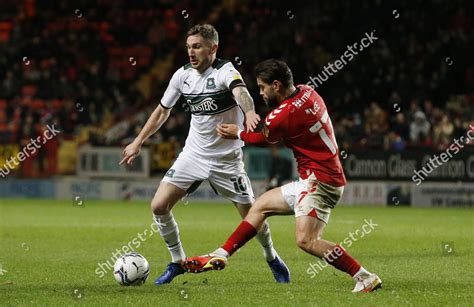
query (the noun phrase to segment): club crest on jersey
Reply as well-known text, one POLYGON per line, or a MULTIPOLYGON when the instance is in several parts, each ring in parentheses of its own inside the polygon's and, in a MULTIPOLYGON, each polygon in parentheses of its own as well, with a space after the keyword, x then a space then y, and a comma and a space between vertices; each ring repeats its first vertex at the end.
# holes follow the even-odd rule
POLYGON ((175 170, 173 169, 169 169, 165 175, 166 176, 172 178, 174 176, 175 170))
POLYGON ((206 89, 215 89, 216 87, 214 78, 208 78, 207 81, 206 85, 206 89))

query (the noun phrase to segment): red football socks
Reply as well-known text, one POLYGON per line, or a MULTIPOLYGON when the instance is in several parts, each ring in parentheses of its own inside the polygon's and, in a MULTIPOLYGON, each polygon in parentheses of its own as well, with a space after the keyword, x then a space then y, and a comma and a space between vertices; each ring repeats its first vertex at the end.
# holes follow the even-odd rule
POLYGON ((341 246, 337 244, 335 248, 329 253, 326 253, 323 258, 330 264, 336 268, 353 276, 358 272, 361 267, 361 265, 344 250, 341 246))
MULTIPOLYGON (((332 251, 325 254, 323 258, 330 264, 336 268, 353 276, 360 270, 361 266, 358 262, 347 253, 340 245, 336 245, 332 251)), ((229 256, 236 252, 238 249, 244 245, 257 234, 257 230, 251 224, 244 220, 241 223, 228 239, 222 248, 228 252, 229 256)))
POLYGON ((251 224, 244 220, 241 223, 228 239, 222 248, 228 252, 230 256, 241 247, 244 245, 257 234, 257 230, 251 224))

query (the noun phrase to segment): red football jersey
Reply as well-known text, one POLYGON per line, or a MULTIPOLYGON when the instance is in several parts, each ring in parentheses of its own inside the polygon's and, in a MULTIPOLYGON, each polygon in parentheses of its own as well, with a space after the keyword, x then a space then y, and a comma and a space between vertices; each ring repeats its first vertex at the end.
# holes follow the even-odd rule
POLYGON ((285 145, 293 151, 297 164, 299 174, 301 178, 306 179, 313 171, 319 181, 338 187, 346 185, 346 181, 342 166, 339 159, 339 152, 331 121, 328 114, 326 106, 322 98, 310 87, 306 85, 298 85, 296 92, 283 101, 278 108, 269 113, 265 119, 264 126, 264 133, 267 141, 272 142, 283 141, 285 145))

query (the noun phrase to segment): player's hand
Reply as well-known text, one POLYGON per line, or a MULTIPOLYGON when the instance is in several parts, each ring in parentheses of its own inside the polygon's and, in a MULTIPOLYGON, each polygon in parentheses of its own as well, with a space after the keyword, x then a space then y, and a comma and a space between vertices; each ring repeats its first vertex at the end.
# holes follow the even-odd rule
POLYGON ((254 130, 257 126, 261 119, 259 115, 253 110, 249 110, 251 111, 246 112, 246 124, 247 132, 253 132, 254 130))
POLYGON ((122 159, 119 163, 119 165, 121 165, 125 162, 130 165, 132 164, 132 162, 135 158, 140 152, 141 147, 140 143, 134 141, 134 142, 131 143, 124 149, 122 159))
POLYGON ((217 132, 220 137, 227 139, 236 139, 238 138, 238 134, 239 128, 237 125, 233 124, 219 124, 217 127, 217 132))

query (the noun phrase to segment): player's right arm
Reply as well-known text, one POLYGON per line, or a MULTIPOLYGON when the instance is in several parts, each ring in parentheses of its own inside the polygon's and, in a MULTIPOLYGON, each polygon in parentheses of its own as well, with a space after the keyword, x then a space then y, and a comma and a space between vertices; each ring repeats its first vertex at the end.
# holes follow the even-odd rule
POLYGON ((160 104, 154 111, 149 118, 137 137, 124 149, 123 153, 123 157, 119 164, 123 164, 125 161, 127 164, 131 164, 134 158, 139 154, 142 144, 153 134, 157 131, 168 118, 170 114, 171 109, 166 109, 160 104))
POLYGON ((289 116, 289 108, 285 108, 287 103, 281 105, 276 109, 269 113, 265 119, 265 124, 261 132, 249 132, 245 130, 240 130, 238 126, 234 124, 222 124, 218 125, 217 130, 218 135, 227 139, 242 139, 246 144, 250 144, 258 146, 266 146, 278 143, 283 137, 288 128, 289 116))
POLYGON ((246 144, 250 144, 258 146, 264 146, 269 145, 265 136, 262 132, 248 132, 245 130, 240 130, 238 126, 234 124, 221 124, 217 126, 217 132, 220 137, 227 139, 239 139, 243 140, 246 144))
POLYGON ((131 164, 135 157, 139 154, 142 144, 162 126, 166 121, 171 113, 171 109, 179 98, 182 92, 179 89, 180 75, 183 69, 181 68, 173 75, 160 103, 153 112, 136 138, 124 149, 122 159, 119 164, 128 163, 126 164, 131 164))
POLYGON ((237 125, 233 124, 220 124, 217 128, 217 134, 223 138, 230 139, 240 139, 247 144, 264 147, 278 143, 281 138, 276 136, 275 132, 270 139, 270 137, 268 128, 265 126, 261 132, 249 132, 245 130, 241 130, 237 125))

